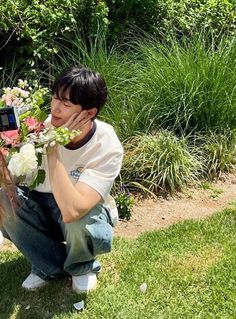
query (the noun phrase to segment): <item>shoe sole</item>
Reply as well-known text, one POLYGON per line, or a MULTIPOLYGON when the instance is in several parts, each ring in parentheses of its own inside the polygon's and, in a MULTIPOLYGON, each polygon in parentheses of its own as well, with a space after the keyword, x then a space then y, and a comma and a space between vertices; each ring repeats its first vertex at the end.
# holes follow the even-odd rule
POLYGON ((73 291, 74 291, 78 294, 86 294, 91 292, 95 290, 96 290, 97 286, 97 284, 93 287, 88 290, 80 290, 82 289, 75 288, 74 284, 72 284, 72 287, 73 291))
POLYGON ((26 290, 33 291, 35 291, 41 288, 42 288, 48 284, 47 282, 44 283, 36 287, 31 287, 23 286, 22 284, 22 288, 26 290))

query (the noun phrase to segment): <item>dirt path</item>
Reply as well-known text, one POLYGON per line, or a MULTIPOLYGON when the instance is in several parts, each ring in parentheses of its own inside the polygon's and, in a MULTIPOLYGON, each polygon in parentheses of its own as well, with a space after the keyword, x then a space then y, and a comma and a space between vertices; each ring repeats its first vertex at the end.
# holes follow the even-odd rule
POLYGON ((156 201, 149 199, 141 202, 137 202, 134 208, 131 220, 127 222, 123 221, 119 221, 119 222, 115 229, 115 235, 128 238, 136 238, 142 233, 146 231, 156 230, 169 227, 169 226, 186 219, 195 219, 204 218, 227 207, 236 207, 236 175, 229 175, 216 183, 208 184, 204 186, 209 189, 197 188, 189 189, 183 193, 179 194, 177 196, 166 199, 160 198, 156 201))

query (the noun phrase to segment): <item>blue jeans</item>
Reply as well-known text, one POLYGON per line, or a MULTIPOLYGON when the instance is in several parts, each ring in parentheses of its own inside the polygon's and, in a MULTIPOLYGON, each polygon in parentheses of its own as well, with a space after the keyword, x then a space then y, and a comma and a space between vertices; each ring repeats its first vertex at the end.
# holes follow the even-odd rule
POLYGON ((1 229, 4 237, 12 241, 32 265, 32 272, 36 274, 43 279, 48 280, 59 277, 67 273, 71 275, 82 275, 92 271, 97 273, 100 269, 100 263, 95 259, 96 255, 111 251, 112 241, 112 227, 109 212, 103 205, 99 204, 82 218, 66 225, 62 220, 61 214, 53 195, 50 193, 44 193, 33 191, 29 191, 25 186, 17 189, 20 204, 15 215, 8 214, 1 229))

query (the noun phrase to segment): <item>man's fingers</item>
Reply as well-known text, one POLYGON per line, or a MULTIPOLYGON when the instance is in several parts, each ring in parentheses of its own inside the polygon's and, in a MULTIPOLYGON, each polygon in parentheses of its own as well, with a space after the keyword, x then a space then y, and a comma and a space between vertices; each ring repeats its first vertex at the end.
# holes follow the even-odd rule
POLYGON ((63 126, 69 128, 72 124, 73 122, 76 117, 76 115, 77 117, 79 113, 74 113, 63 126))
POLYGON ((85 110, 80 113, 74 113, 70 118, 65 124, 64 126, 68 128, 70 130, 78 130, 78 129, 82 130, 83 126, 89 121, 88 115, 88 111, 85 110))

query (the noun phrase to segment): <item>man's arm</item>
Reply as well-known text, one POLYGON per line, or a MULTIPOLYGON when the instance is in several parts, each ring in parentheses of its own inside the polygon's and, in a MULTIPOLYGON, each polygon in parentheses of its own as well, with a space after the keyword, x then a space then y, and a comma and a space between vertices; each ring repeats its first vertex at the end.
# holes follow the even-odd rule
POLYGON ((63 165, 60 160, 56 147, 49 151, 48 155, 49 175, 53 194, 58 205, 60 209, 64 223, 68 223, 72 222, 81 218, 100 202, 101 196, 98 192, 88 185, 81 182, 77 182, 75 186, 71 182, 63 165))

